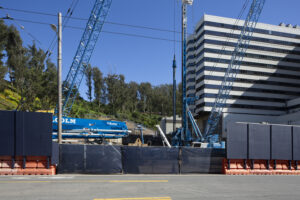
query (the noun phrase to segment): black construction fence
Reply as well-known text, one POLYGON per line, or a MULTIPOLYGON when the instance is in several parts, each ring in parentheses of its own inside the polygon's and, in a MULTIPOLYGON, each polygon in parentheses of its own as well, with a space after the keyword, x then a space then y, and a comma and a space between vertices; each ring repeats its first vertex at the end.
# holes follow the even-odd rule
POLYGON ((22 160, 22 167, 26 169, 26 162, 33 159, 42 160, 46 160, 47 164, 46 165, 48 169, 51 164, 57 164, 58 159, 51 159, 53 151, 52 146, 52 114, 44 113, 31 112, 11 111, 0 111, 0 160, 8 160, 12 163, 10 167, 14 168, 17 161, 22 160))
POLYGON ((222 173, 222 162, 225 157, 225 150, 218 150, 183 147, 185 148, 151 147, 119 146, 105 145, 90 145, 68 144, 63 144, 59 146, 60 150, 60 158, 58 168, 58 173, 76 173, 99 174, 169 174, 192 173, 222 173))
POLYGON ((238 159, 261 160, 276 160, 299 161, 300 159, 300 127, 292 125, 280 125, 266 124, 244 123, 234 123, 228 126, 227 143, 227 159, 238 159))
POLYGON ((52 114, 44 113, 29 112, 9 111, 0 111, 0 156, 46 156, 51 157, 52 153, 52 114))
POLYGON ((122 154, 120 146, 104 145, 89 145, 67 144, 63 144, 59 146, 60 153, 59 157, 60 157, 58 168, 58 173, 81 173, 104 174, 111 174, 122 173, 123 168, 122 167, 122 154))
MULTIPOLYGON (((221 173, 222 160, 225 156, 225 151, 220 151, 205 149, 199 149, 184 147, 180 148, 156 147, 115 146, 109 145, 101 145, 59 144, 52 141, 52 114, 32 112, 6 111, 0 111, 0 156, 9 156, 13 159, 21 155, 25 161, 27 156, 46 156, 52 165, 57 165, 58 173, 80 173, 103 174, 168 174, 191 173, 221 173)), ((145 139, 157 143, 161 142, 161 138, 149 138, 145 137, 145 139)))

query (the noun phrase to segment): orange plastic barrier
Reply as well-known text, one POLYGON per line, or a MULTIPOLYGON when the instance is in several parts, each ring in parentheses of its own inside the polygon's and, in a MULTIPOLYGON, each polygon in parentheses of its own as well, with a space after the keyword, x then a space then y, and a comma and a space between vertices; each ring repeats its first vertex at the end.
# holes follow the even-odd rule
POLYGON ((47 157, 29 156, 25 157, 25 168, 23 168, 24 166, 24 157, 20 156, 18 156, 13 159, 13 157, 9 156, 0 156, 0 175, 55 175, 56 173, 56 166, 52 165, 51 164, 47 170, 47 157))
POLYGON ((300 168, 296 169, 296 162, 292 161, 280 160, 273 161, 275 160, 268 161, 264 160, 252 160, 254 161, 249 160, 235 159, 230 159, 230 167, 228 164, 228 160, 224 158, 223 163, 223 173, 227 175, 300 175, 300 168))

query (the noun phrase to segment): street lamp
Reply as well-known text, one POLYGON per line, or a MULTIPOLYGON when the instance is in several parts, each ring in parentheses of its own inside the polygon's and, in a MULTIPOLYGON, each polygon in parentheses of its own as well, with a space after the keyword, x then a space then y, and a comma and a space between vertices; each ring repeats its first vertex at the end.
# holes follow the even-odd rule
POLYGON ((61 28, 62 22, 62 16, 60 12, 58 14, 58 29, 57 26, 54 24, 50 24, 51 29, 56 32, 58 40, 57 62, 57 67, 58 71, 57 75, 58 83, 58 90, 57 115, 58 121, 57 119, 58 127, 57 133, 58 137, 58 143, 61 144, 62 142, 62 83, 61 79, 62 67, 62 26, 61 28))

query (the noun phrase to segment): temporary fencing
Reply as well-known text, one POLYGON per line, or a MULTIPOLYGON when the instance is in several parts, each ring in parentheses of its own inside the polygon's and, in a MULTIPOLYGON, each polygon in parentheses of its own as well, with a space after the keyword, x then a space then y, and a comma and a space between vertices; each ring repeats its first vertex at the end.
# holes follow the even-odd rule
POLYGON ((184 147, 180 149, 182 149, 181 160, 181 173, 221 173, 222 171, 222 166, 223 160, 225 156, 225 150, 223 149, 201 148, 192 148, 184 147))
POLYGON ((1 136, 0 145, 0 175, 51 175, 55 174, 55 165, 51 165, 52 145, 52 115, 45 113, 24 112, 14 111, 0 111, 0 138, 1 136))
POLYGON ((109 174, 122 173, 122 166, 121 149, 119 146, 103 145, 87 145, 61 144, 60 147, 60 159, 58 167, 58 173, 80 173, 103 174, 109 174))
POLYGON ((178 148, 174 147, 170 148, 164 147, 140 147, 126 146, 94 145, 62 144, 60 147, 60 158, 58 170, 58 173, 79 173, 102 174, 118 174, 122 173, 127 174, 168 174, 191 173, 222 173, 222 162, 225 157, 225 150, 202 149, 198 148, 178 148))
POLYGON ((123 167, 124 173, 129 174, 179 174, 179 148, 155 147, 137 147, 123 146, 122 149, 122 155, 123 167))
POLYGON ((300 174, 300 171, 298 167, 298 162, 300 158, 300 127, 297 126, 283 125, 261 124, 247 123, 236 123, 228 126, 227 143, 227 159, 224 159, 223 165, 224 173, 232 175, 245 175, 249 174, 264 175, 284 174, 289 175, 296 175, 300 174))

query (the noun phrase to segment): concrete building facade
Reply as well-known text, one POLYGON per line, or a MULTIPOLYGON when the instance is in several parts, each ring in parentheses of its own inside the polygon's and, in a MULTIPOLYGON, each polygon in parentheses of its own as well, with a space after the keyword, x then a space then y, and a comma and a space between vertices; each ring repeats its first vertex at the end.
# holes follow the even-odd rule
MULTIPOLYGON (((173 131, 173 117, 163 117, 160 123, 160 126, 162 130, 165 134, 171 134, 173 131)), ((176 123, 175 127, 177 128, 181 128, 181 117, 177 116, 176 117, 176 123)))
MULTIPOLYGON (((279 25, 273 25, 258 23, 255 29, 239 71, 234 82, 230 96, 223 111, 223 118, 221 123, 223 132, 226 132, 226 122, 231 121, 265 122, 278 123, 276 119, 283 123, 290 123, 292 122, 283 116, 290 115, 293 111, 294 115, 300 107, 299 101, 300 93, 300 29, 298 26, 286 25, 282 23, 279 25)), ((211 110, 230 60, 233 51, 239 38, 244 21, 240 20, 238 23, 236 19, 208 15, 204 15, 196 26, 193 34, 188 37, 187 46, 187 97, 201 97, 190 107, 198 121, 199 125, 202 130, 209 113, 211 110)))

